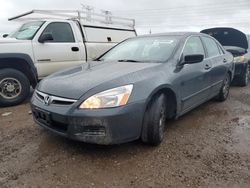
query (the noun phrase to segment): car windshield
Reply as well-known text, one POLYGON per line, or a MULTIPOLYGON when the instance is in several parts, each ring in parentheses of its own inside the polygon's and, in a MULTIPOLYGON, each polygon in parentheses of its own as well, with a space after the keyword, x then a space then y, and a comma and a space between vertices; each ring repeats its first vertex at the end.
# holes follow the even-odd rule
POLYGON ((16 31, 11 35, 10 34, 10 38, 15 38, 19 40, 32 40, 36 33, 40 28, 44 22, 42 21, 38 21, 34 22, 31 22, 24 24, 16 31))
POLYGON ((180 37, 181 36, 161 36, 159 37, 151 36, 149 37, 143 37, 130 39, 123 42, 118 45, 112 49, 100 58, 99 61, 109 61, 130 62, 164 62, 169 59, 179 41, 180 37))

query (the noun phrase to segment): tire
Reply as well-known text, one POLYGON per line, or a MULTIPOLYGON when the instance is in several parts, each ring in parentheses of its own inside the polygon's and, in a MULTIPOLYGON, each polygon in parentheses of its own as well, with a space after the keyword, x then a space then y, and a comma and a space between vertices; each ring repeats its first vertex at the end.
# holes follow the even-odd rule
POLYGON ((163 138, 167 112, 166 103, 166 98, 164 94, 162 94, 155 97, 150 104, 147 109, 144 116, 143 127, 142 134, 141 138, 144 143, 155 146, 159 145, 162 142, 163 138))
POLYGON ((221 102, 225 101, 228 97, 230 88, 231 80, 231 78, 229 74, 227 74, 223 82, 223 84, 217 97, 216 98, 217 101, 221 102))
POLYGON ((248 85, 250 74, 250 68, 249 64, 247 64, 246 69, 245 69, 243 74, 239 76, 241 77, 238 78, 238 82, 239 86, 240 86, 244 87, 248 85))
POLYGON ((1 69, 0 72, 0 105, 1 107, 5 107, 17 105, 21 103, 29 96, 30 92, 30 83, 27 77, 21 72, 17 70, 7 68, 9 69, 1 69))

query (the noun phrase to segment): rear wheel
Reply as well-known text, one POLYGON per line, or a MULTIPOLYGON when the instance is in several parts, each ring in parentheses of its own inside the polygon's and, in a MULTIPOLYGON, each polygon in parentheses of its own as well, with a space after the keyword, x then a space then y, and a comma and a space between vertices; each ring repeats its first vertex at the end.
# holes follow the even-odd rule
POLYGON ((17 70, 13 69, 3 69, 1 70, 0 71, 0 106, 11 106, 19 104, 25 100, 28 96, 30 92, 30 83, 27 77, 21 72, 17 70))
POLYGON ((160 144, 162 141, 164 136, 164 132, 166 120, 166 113, 167 115, 166 106, 166 98, 164 94, 163 94, 156 96, 151 102, 147 110, 146 111, 143 124, 142 139, 143 142, 152 145, 156 146, 160 144))
POLYGON ((230 88, 231 79, 229 74, 228 73, 225 79, 224 78, 223 84, 220 90, 220 92, 216 98, 217 100, 221 102, 225 101, 228 97, 230 88))
POLYGON ((243 74, 241 75, 240 76, 238 80, 239 84, 239 85, 243 87, 248 85, 250 74, 250 68, 249 64, 247 64, 246 69, 245 69, 243 74))

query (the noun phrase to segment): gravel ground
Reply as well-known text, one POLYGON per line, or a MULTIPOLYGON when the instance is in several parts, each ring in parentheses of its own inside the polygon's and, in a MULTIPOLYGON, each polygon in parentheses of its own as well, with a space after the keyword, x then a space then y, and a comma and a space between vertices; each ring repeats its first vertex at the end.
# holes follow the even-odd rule
POLYGON ((163 143, 158 147, 151 147, 144 145, 139 141, 115 146, 103 146, 91 145, 73 141, 54 135, 37 126, 33 121, 28 103, 15 107, 0 109, 0 187, 87 187, 165 187, 250 187, 250 86, 245 88, 233 87, 229 98, 224 104, 211 101, 175 121, 168 122, 163 143))

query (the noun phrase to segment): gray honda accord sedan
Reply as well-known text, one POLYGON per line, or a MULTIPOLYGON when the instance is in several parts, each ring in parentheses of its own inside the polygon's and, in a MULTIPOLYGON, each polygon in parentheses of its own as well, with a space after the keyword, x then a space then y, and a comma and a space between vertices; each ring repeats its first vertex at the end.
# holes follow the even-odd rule
POLYGON ((157 145, 163 141, 164 129, 168 119, 177 118, 212 98, 223 101, 228 97, 229 89, 234 73, 233 56, 229 53, 213 38, 205 34, 197 33, 169 33, 163 34, 144 36, 129 39, 122 42, 94 61, 88 62, 80 66, 56 73, 42 80, 35 91, 31 101, 32 110, 35 122, 46 129, 65 137, 85 142, 105 145, 122 143, 140 139, 146 144, 157 145))

